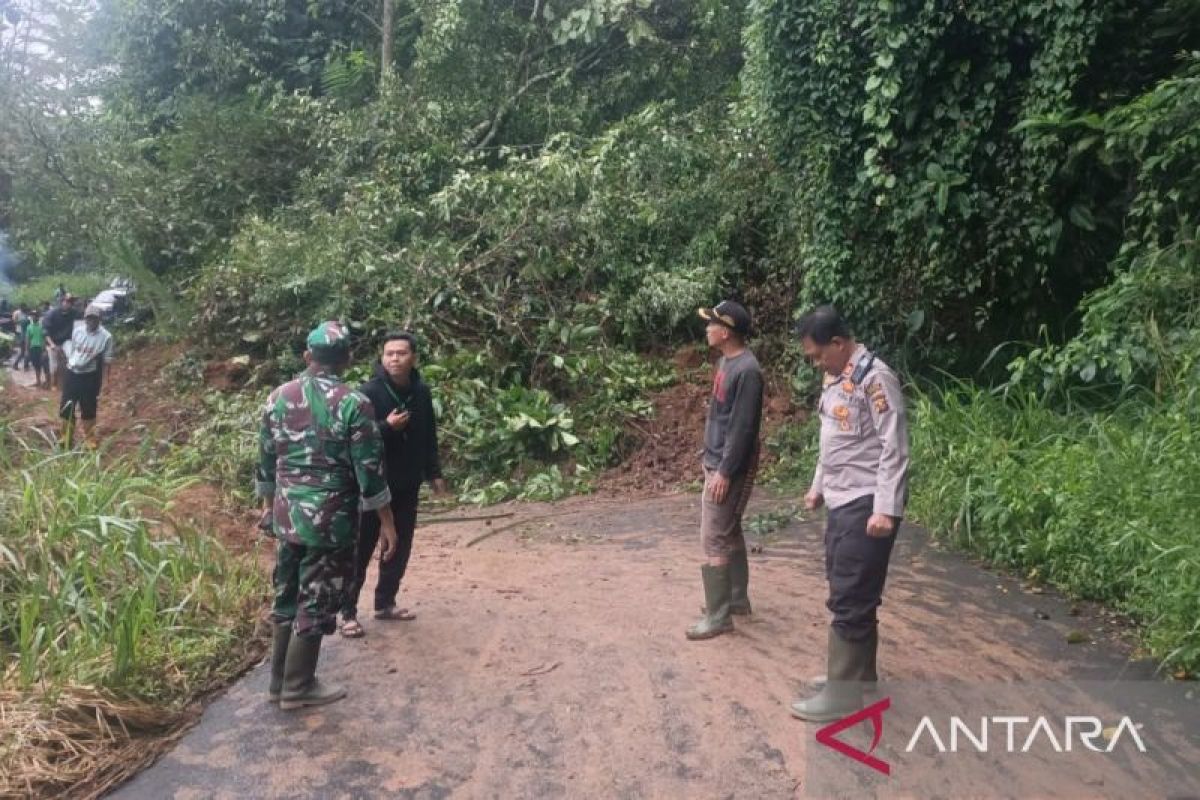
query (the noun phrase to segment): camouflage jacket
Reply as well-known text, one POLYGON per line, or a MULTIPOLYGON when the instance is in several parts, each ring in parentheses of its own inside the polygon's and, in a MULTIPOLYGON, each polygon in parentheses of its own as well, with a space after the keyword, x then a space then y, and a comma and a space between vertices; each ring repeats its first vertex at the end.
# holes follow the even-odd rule
POLYGON ((259 433, 259 461, 256 473, 256 493, 261 497, 272 498, 272 527, 275 536, 289 542, 318 547, 342 547, 355 544, 359 511, 376 510, 391 501, 383 464, 383 447, 370 402, 330 373, 314 367, 272 392, 263 408, 259 433))

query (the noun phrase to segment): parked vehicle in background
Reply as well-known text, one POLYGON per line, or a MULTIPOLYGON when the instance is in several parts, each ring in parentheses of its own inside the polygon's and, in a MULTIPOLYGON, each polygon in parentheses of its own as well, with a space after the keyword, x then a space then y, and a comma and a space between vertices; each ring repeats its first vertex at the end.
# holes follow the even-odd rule
POLYGON ((109 288, 98 293, 90 302, 101 310, 102 320, 107 323, 130 316, 130 311, 132 303, 132 296, 136 291, 136 286, 132 280, 118 277, 113 279, 109 288))

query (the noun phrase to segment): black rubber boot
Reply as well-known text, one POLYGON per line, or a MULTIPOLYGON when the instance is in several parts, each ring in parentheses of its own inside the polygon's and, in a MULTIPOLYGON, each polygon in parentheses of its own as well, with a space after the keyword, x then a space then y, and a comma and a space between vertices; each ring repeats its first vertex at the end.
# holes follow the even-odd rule
POLYGON ((706 601, 705 618, 687 630, 686 635, 689 640, 709 639, 730 631, 734 628, 730 612, 731 588, 729 565, 719 566, 703 565, 701 569, 706 601))
POLYGON ((280 708, 286 710, 326 704, 342 699, 346 694, 345 689, 339 686, 322 684, 315 675, 322 641, 322 636, 310 637, 293 636, 290 641, 286 655, 283 690, 280 701, 280 708))
POLYGON ((863 687, 860 679, 866 666, 871 646, 868 639, 853 641, 843 639, 831 626, 828 639, 827 671, 828 681, 815 696, 791 704, 791 715, 804 720, 814 722, 826 722, 838 719, 863 707, 863 687))
POLYGON ((273 643, 271 659, 271 674, 269 686, 269 702, 278 702, 281 696, 284 682, 284 675, 287 652, 291 636, 291 622, 277 623, 273 625, 273 643))

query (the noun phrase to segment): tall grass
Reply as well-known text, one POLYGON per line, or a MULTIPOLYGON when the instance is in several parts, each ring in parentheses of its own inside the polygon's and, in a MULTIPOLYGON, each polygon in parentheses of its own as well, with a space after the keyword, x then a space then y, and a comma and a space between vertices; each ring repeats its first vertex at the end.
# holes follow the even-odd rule
MULTIPOLYGON (((233 557, 203 532, 163 522, 170 498, 186 481, 162 479, 142 472, 142 459, 56 451, 34 430, 17 431, 0 418, 0 661, 0 710, 4 715, 33 701, 43 709, 42 716, 25 716, 27 729, 6 731, 0 751, 0 795, 22 779, 13 765, 43 747, 48 773, 64 745, 48 721, 64 718, 62 706, 74 697, 104 697, 118 709, 123 701, 135 715, 171 721, 187 703, 241 666, 254 646, 254 628, 265 593, 263 579, 253 564, 233 557)), ((118 712, 100 728, 120 730, 122 713, 118 712)), ((127 733, 110 736, 114 745, 129 741, 127 733)))
POLYGON ((1160 402, 1146 396, 1129 396, 1105 411, 1074 409, 1064 414, 1034 396, 1004 399, 967 384, 917 394, 911 410, 914 473, 911 507, 914 516, 938 534, 999 564, 1018 568, 1077 597, 1101 601, 1134 616, 1144 627, 1145 644, 1164 666, 1194 672, 1200 669, 1200 459, 1197 454, 1200 407, 1195 390, 1160 402))

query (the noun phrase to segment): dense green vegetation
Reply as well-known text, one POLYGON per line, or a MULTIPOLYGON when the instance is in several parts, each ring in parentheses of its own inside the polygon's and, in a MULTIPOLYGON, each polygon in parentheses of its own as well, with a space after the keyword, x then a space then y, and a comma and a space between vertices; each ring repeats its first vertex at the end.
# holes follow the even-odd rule
MULTIPOLYGON (((622 420, 646 412, 645 395, 666 381, 649 356, 696 337, 694 307, 723 295, 740 295, 760 320, 762 355, 783 374, 797 367, 782 331, 795 312, 816 301, 835 301, 892 361, 934 386, 916 400, 915 513, 962 544, 1086 596, 1127 608, 1147 625, 1151 650, 1174 666, 1200 667, 1193 522, 1195 471, 1180 461, 1194 419, 1200 348, 1196 237, 1200 199, 1200 12, 1187 0, 1005 0, 984 4, 882 0, 395 0, 386 20, 379 3, 198 0, 106 2, 95 15, 58 0, 35 23, 11 13, 1 31, 16 38, 33 26, 55 46, 34 58, 0 50, 0 104, 16 111, 0 120, 0 188, 13 244, 26 256, 15 278, 88 268, 141 274, 179 292, 200 356, 251 356, 260 385, 295 368, 300 335, 322 316, 348 320, 366 351, 385 328, 406 325, 421 334, 465 495, 473 499, 558 496, 622 455, 622 420), (1152 508, 1124 491, 1130 485, 1154 493, 1152 508), (947 385, 943 370, 976 385, 947 385)), ((232 421, 210 423, 218 439, 245 426, 240 404, 232 421)), ((215 461, 231 477, 242 468, 234 445, 215 461)), ((777 435, 792 452, 809 446, 802 430, 777 435)))
POLYGON ((132 686, 148 697, 185 696, 212 681, 206 669, 254 620, 241 613, 248 598, 257 602, 263 586, 253 572, 229 560, 218 543, 187 528, 166 529, 159 519, 171 496, 183 486, 139 472, 136 458, 107 463, 99 470, 95 456, 55 453, 51 443, 32 433, 19 435, 6 423, 0 430, 3 446, 0 464, 8 475, 17 475, 0 496, 4 569, 0 576, 1 637, 18 660, 17 685, 74 683, 108 686, 132 686))
POLYGON ((1200 622, 1195 598, 1200 597, 1200 537, 1190 515, 1200 502, 1200 464, 1195 457, 1200 427, 1200 400, 1194 387, 1160 403, 1149 399, 1128 401, 1100 412, 1062 411, 1031 393, 1007 401, 965 384, 921 395, 914 408, 913 449, 919 472, 911 508, 916 518, 996 563, 1017 568, 1033 579, 1053 581, 1074 596, 1101 600, 1145 623, 1147 648, 1169 665, 1186 667, 1200 663, 1200 622))

